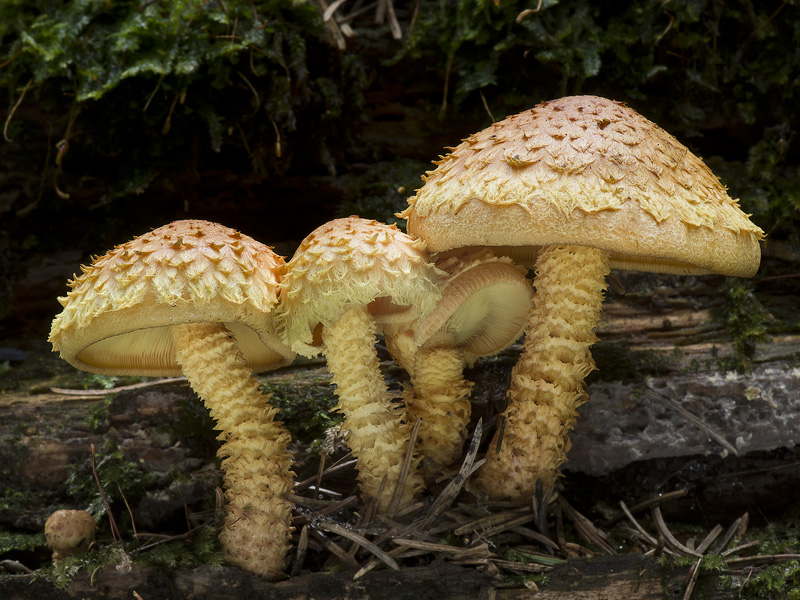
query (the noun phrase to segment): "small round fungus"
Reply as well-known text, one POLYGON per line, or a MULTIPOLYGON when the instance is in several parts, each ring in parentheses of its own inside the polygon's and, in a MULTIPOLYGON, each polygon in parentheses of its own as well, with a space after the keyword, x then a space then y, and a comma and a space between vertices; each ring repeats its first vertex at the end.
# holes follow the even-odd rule
POLYGON ((96 527, 93 519, 90 514, 82 510, 58 510, 50 515, 45 524, 45 537, 48 545, 53 551, 52 559, 56 561, 71 556, 86 553, 94 541, 96 527))

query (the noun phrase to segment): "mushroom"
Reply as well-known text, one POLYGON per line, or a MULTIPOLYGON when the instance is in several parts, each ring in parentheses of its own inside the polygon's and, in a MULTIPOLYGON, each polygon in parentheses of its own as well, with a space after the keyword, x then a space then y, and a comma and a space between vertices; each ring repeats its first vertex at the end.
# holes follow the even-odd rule
MULTIPOLYGON (((326 223, 308 235, 287 264, 287 273, 282 282, 278 317, 283 338, 297 353, 310 357, 324 353, 339 400, 335 409, 343 413, 348 445, 356 458, 361 495, 368 501, 376 500, 379 512, 389 511, 409 445, 411 427, 404 409, 394 402, 381 373, 375 345, 376 335, 386 327, 403 328, 431 310, 440 296, 436 283, 437 271, 430 262, 423 243, 388 225, 351 216, 326 223)), ((422 485, 415 457, 396 506, 401 508, 409 504, 422 485)))
POLYGON ((445 468, 458 460, 472 412, 469 397, 472 383, 465 380, 462 369, 480 357, 498 353, 516 340, 522 333, 531 305, 531 287, 525 276, 526 270, 513 264, 508 257, 495 257, 488 249, 469 252, 446 253, 438 258, 435 264, 444 274, 440 281, 442 299, 428 316, 408 330, 386 336, 387 346, 394 357, 410 373, 412 390, 404 397, 411 422, 421 419, 417 442, 419 453, 445 468))
POLYGON ((52 556, 54 563, 69 556, 86 553, 94 541, 96 526, 92 517, 88 512, 81 510, 56 510, 46 521, 44 529, 47 545, 54 551, 52 556))
POLYGON ((682 274, 718 273, 735 276, 752 276, 759 268, 762 231, 749 220, 706 165, 675 138, 622 103, 592 96, 576 96, 550 101, 496 123, 463 141, 426 174, 425 182, 401 215, 408 219, 408 232, 425 240, 432 253, 454 248, 492 246, 494 251, 528 262, 535 261, 535 296, 521 357, 514 369, 503 422, 477 481, 489 496, 527 503, 540 479, 546 489, 553 485, 570 445, 568 434, 576 418, 576 408, 586 400, 584 378, 594 367, 590 349, 596 339, 593 329, 599 318, 607 274, 611 268, 682 274))
POLYGON ((291 363, 294 354, 279 340, 271 325, 271 312, 278 301, 278 286, 285 264, 270 248, 232 229, 207 221, 187 220, 170 223, 114 248, 84 269, 82 275, 69 283, 72 289, 65 298, 58 298, 64 309, 53 322, 49 340, 65 360, 79 369, 104 374, 164 376, 185 374, 192 388, 204 401, 217 425, 227 501, 225 523, 219 535, 229 563, 268 577, 281 576, 289 540, 291 505, 283 497, 292 490, 291 459, 286 450, 290 435, 275 418, 276 413, 251 373, 291 363))

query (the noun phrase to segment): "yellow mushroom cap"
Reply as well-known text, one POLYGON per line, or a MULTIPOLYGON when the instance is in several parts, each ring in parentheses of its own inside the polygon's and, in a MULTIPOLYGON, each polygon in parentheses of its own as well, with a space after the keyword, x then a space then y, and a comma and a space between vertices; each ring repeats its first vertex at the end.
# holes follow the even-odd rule
POLYGON ((442 299, 430 314, 414 327, 414 342, 419 347, 429 342, 435 345, 443 342, 463 349, 470 355, 468 359, 498 353, 512 343, 522 334, 532 303, 532 287, 526 276, 526 270, 516 265, 506 256, 499 257, 484 249, 470 252, 462 251, 449 252, 437 257, 436 266, 446 274, 441 279, 442 299))
POLYGON ((761 230, 750 221, 707 166, 671 135, 624 104, 593 96, 574 96, 541 103, 534 108, 509 117, 464 140, 426 174, 424 183, 401 216, 408 219, 408 232, 425 239, 432 253, 465 246, 528 247, 530 256, 539 246, 568 244, 595 247, 610 252, 611 267, 690 274, 718 273, 751 277, 759 267, 761 230))
POLYGON ((332 326, 345 312, 358 307, 367 307, 379 325, 410 322, 429 312, 440 298, 440 292, 436 284, 438 273, 428 256, 423 242, 404 233, 395 226, 351 216, 323 224, 306 237, 287 265, 287 271, 281 286, 281 301, 278 310, 281 334, 296 352, 312 357, 321 351, 313 335, 318 326, 332 326))
POLYGON ((163 226, 116 247, 87 267, 82 267, 83 274, 69 283, 71 291, 59 301, 64 309, 53 321, 49 340, 64 359, 79 369, 106 374, 164 376, 181 374, 169 328, 177 324, 212 322, 223 323, 233 334, 249 368, 257 372, 290 363, 294 355, 278 338, 271 325, 271 312, 278 302, 278 287, 285 264, 270 248, 245 235, 216 223, 197 220, 181 220, 163 226))

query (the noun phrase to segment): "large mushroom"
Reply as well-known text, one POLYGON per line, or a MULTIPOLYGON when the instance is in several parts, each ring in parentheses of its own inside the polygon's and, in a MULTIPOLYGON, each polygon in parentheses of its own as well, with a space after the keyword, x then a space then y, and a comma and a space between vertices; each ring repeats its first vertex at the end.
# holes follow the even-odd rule
POLYGON ((750 221, 705 164, 672 136, 622 103, 592 96, 576 96, 550 101, 496 123, 463 141, 438 162, 404 212, 410 233, 424 239, 433 253, 461 247, 488 246, 525 262, 535 262, 536 293, 521 358, 513 370, 507 408, 477 483, 492 497, 527 502, 540 479, 546 489, 553 485, 570 445, 568 434, 576 418, 576 408, 585 401, 584 378, 594 367, 590 349, 596 339, 593 329, 599 318, 607 273, 613 268, 683 274, 719 273, 734 276, 751 276, 759 269, 761 230, 750 221))
POLYGON ((417 448, 422 456, 432 460, 441 467, 448 467, 459 458, 471 415, 469 396, 472 385, 463 375, 464 366, 473 364, 477 358, 498 353, 516 340, 522 333, 531 305, 531 287, 525 276, 526 270, 513 264, 508 257, 496 257, 487 250, 447 253, 436 259, 435 266, 443 272, 439 283, 443 298, 428 315, 406 331, 387 333, 386 340, 390 353, 410 374, 411 388, 404 398, 411 422, 422 419, 417 440, 417 448))
MULTIPOLYGON (((438 272, 429 260, 423 243, 388 225, 355 217, 348 217, 323 224, 306 237, 287 265, 287 273, 281 285, 281 300, 278 311, 283 337, 297 353, 310 357, 324 353, 339 400, 336 409, 343 414, 348 445, 356 459, 361 494, 368 501, 376 501, 380 512, 389 511, 409 446, 411 427, 404 408, 393 400, 381 373, 375 345, 377 335, 386 327, 402 328, 429 312, 441 296, 436 284, 438 272)), ((409 504, 422 485, 415 458, 396 505, 400 509, 409 504)))
POLYGON ((251 373, 288 364, 295 356, 279 339, 270 325, 284 263, 270 248, 232 229, 206 221, 186 220, 170 223, 112 249, 83 270, 83 274, 70 283, 71 291, 60 301, 64 310, 54 319, 49 340, 64 359, 79 369, 104 374, 165 376, 185 374, 191 386, 204 401, 217 424, 227 500, 225 522, 219 536, 229 563, 273 579, 282 573, 290 535, 291 504, 283 497, 292 490, 291 459, 286 450, 290 435, 275 418, 276 413, 251 373))

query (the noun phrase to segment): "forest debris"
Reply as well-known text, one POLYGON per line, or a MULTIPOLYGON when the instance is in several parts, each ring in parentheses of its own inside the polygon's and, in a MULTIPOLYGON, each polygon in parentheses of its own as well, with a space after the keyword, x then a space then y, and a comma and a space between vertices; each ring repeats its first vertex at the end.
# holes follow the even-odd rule
POLYGON ((741 538, 743 535, 749 520, 749 513, 745 513, 732 523, 726 531, 721 541, 717 545, 712 552, 714 554, 723 554, 724 550, 730 542, 735 536, 741 538))
POLYGON ((699 557, 694 565, 690 568, 690 576, 686 586, 682 600, 689 600, 693 591, 696 582, 698 577, 701 570, 700 565, 701 567, 702 557, 699 557))
POLYGON ((617 552, 607 543, 608 535, 598 528, 587 518, 576 510, 561 496, 558 496, 558 502, 564 512, 573 523, 581 537, 589 543, 593 544, 599 547, 607 554, 614 554, 617 552))
POLYGON ((668 493, 660 494, 636 504, 629 509, 632 514, 646 509, 663 502, 684 497, 688 494, 687 489, 680 489, 668 493))
POLYGON ((11 573, 32 575, 34 571, 29 568, 21 563, 15 560, 8 559, 0 561, 0 570, 5 570, 11 573))
POLYGON ((665 541, 666 545, 672 549, 682 554, 696 558, 700 558, 702 555, 692 550, 677 540, 669 530, 664 520, 659 506, 657 505, 652 508, 651 514, 658 531, 665 541))
POLYGON ((732 558, 726 559, 726 563, 729 568, 737 568, 747 566, 760 566, 800 560, 800 554, 780 554, 776 555, 759 555, 753 556, 732 558))
POLYGON ((399 565, 392 557, 365 538, 356 533, 334 523, 323 521, 319 521, 315 526, 328 532, 336 534, 351 540, 357 543, 362 547, 374 555, 389 567, 396 571, 400 569, 399 565))

